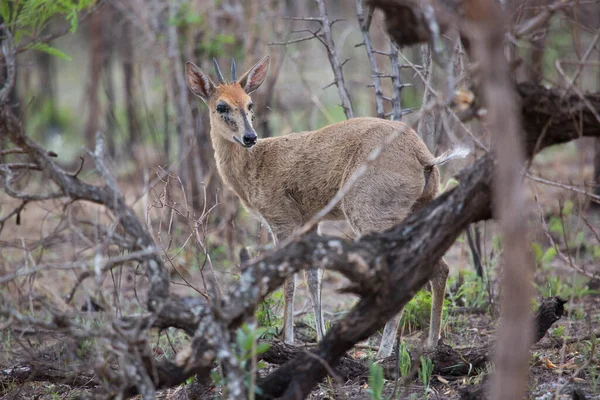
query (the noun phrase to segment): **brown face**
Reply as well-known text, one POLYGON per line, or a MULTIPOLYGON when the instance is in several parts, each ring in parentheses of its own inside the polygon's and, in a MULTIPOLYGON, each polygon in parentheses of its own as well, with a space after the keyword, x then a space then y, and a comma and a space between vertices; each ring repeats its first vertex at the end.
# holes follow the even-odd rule
POLYGON ((232 83, 226 83, 215 61, 216 71, 221 85, 216 87, 206 73, 191 62, 186 63, 186 81, 191 91, 202 99, 209 107, 211 114, 211 129, 227 140, 238 143, 246 148, 250 148, 256 144, 257 136, 252 124, 254 117, 253 104, 249 95, 261 85, 265 79, 268 71, 270 59, 268 55, 264 57, 240 78, 236 80, 234 71, 236 67, 232 68, 232 83))
POLYGON ((237 83, 222 85, 216 89, 214 100, 211 99, 209 106, 211 110, 211 124, 225 139, 240 143, 244 148, 249 148, 255 145, 257 141, 257 136, 252 124, 254 117, 253 103, 249 95, 244 91, 240 85, 237 83))

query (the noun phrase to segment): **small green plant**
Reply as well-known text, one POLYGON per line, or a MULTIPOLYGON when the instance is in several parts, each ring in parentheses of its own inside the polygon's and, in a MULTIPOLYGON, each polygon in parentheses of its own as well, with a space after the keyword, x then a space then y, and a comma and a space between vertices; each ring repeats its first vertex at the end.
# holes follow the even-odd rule
POLYGON ((256 316, 259 326, 265 330, 261 338, 265 339, 277 337, 277 330, 283 320, 277 316, 277 309, 281 302, 283 296, 281 290, 277 290, 265 298, 259 305, 256 316))
POLYGON ((557 254, 555 247, 550 247, 544 251, 539 244, 534 242, 531 245, 532 252, 535 258, 536 265, 540 268, 546 269, 546 270, 550 268, 550 264, 555 258, 557 254))
POLYGON ((600 381, 600 374, 596 365, 590 365, 588 368, 588 373, 591 378, 592 384, 592 391, 595 395, 598 391, 598 385, 600 381))
MULTIPOLYGON (((265 328, 255 326, 255 324, 245 324, 236 330, 237 357, 240 367, 245 370, 249 370, 247 366, 249 362, 255 363, 257 355, 264 353, 269 349, 270 345, 267 343, 258 343, 258 339, 263 336, 266 330, 265 328)), ((256 364, 256 368, 251 368, 250 373, 246 374, 245 381, 246 386, 250 394, 250 398, 254 398, 254 394, 261 395, 260 388, 255 385, 255 379, 254 374, 256 370, 263 367, 261 362, 256 364)))
POLYGON ((553 275, 547 277, 545 284, 536 285, 536 287, 541 296, 546 297, 559 296, 565 299, 569 299, 573 298, 578 300, 585 296, 598 293, 599 292, 588 288, 586 279, 582 277, 576 277, 572 279, 566 279, 563 277, 553 275))
POLYGON ((368 381, 369 387, 367 391, 370 396, 372 400, 383 400, 383 386, 384 382, 383 369, 380 364, 374 363, 369 364, 369 374, 368 381))
MULTIPOLYGON (((420 290, 410 302, 405 306, 401 321, 401 326, 408 332, 425 327, 429 322, 432 299, 431 292, 427 290, 420 290)), ((450 304, 450 300, 444 299, 443 318, 444 322, 448 316, 448 308, 450 304)))
POLYGON ((504 241, 502 235, 494 235, 492 238, 492 250, 496 253, 502 253, 504 241))
POLYGON ((474 271, 465 270, 461 270, 457 277, 450 277, 448 284, 448 288, 457 288, 453 290, 448 290, 448 300, 452 307, 460 306, 477 308, 487 306, 489 302, 488 303, 487 291, 483 282, 474 271))
POLYGON ((564 325, 560 326, 559 326, 553 329, 552 333, 552 337, 553 336, 559 339, 563 339, 567 337, 566 333, 566 329, 564 325))
POLYGON ((411 368, 411 358, 406 344, 403 340, 399 347, 399 359, 398 357, 399 364, 400 376, 404 378, 409 375, 411 368))
POLYGON ((600 261, 600 245, 594 245, 593 248, 592 252, 594 261, 600 261))
POLYGON ((426 396, 429 390, 433 369, 433 364, 430 358, 420 357, 421 364, 420 368, 418 372, 419 378, 423 384, 426 396))

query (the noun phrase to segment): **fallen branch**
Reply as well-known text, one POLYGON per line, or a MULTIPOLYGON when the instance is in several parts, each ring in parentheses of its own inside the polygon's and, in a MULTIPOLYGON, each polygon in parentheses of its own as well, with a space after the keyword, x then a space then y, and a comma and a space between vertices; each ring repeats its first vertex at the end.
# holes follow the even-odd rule
POLYGON ((21 364, 5 369, 0 369, 0 387, 4 388, 8 387, 12 384, 21 384, 25 382, 38 381, 46 381, 54 383, 60 383, 82 388, 89 388, 97 386, 94 375, 89 373, 76 373, 71 370, 63 370, 47 363, 32 363, 21 364))

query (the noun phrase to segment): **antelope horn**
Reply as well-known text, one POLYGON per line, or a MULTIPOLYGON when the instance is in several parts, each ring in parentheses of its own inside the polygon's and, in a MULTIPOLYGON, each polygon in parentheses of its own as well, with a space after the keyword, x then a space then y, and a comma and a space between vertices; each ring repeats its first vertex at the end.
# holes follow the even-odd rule
POLYGON ((214 67, 219 81, 221 84, 225 84, 226 83, 223 77, 217 62, 216 58, 213 58, 214 67))
POLYGON ((231 76, 232 82, 235 82, 237 78, 236 77, 236 66, 234 58, 232 58, 231 69, 231 76))

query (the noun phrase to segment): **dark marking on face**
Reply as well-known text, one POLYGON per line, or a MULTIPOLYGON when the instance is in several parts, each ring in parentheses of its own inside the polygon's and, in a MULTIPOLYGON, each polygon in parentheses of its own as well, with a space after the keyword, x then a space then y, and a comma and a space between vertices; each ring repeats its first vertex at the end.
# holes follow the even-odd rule
POLYGON ((251 121, 254 121, 255 117, 254 108, 254 104, 252 103, 251 102, 248 106, 248 110, 251 117, 251 121))
POLYGON ((248 119, 248 117, 246 113, 242 111, 241 113, 244 125, 244 131, 247 132, 253 132, 254 130, 248 119))
POLYGON ((237 122, 231 117, 230 113, 220 114, 221 119, 233 130, 237 131, 238 127, 237 122))

